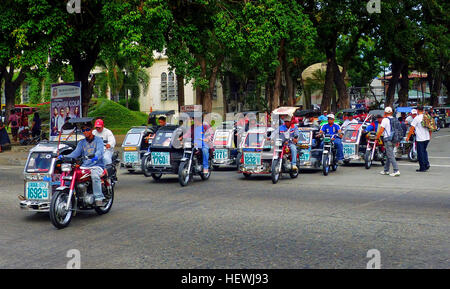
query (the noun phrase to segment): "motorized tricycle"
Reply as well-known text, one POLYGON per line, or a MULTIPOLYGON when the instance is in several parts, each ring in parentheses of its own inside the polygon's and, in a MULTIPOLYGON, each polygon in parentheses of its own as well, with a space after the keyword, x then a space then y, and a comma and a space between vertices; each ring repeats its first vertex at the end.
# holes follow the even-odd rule
POLYGON ((139 126, 137 127, 133 127, 128 131, 126 136, 122 144, 123 152, 122 154, 121 167, 125 167, 131 173, 141 169, 141 161, 143 156, 147 152, 152 139, 148 137, 156 132, 152 129, 144 126, 139 126))
POLYGON ((237 141, 237 128, 232 124, 226 122, 219 126, 216 130, 214 134, 213 143, 213 154, 212 163, 214 170, 222 166, 233 165, 237 165, 237 159, 238 153, 236 141, 237 141))
POLYGON ((241 149, 238 167, 238 173, 242 173, 245 178, 249 178, 252 174, 271 174, 271 169, 273 156, 273 152, 271 143, 270 134, 273 129, 265 126, 259 126, 252 128, 245 134, 244 139, 241 145, 241 149))
POLYGON ((364 130, 366 125, 362 123, 356 124, 351 124, 347 126, 343 133, 342 143, 343 145, 344 160, 343 160, 345 164, 349 164, 352 161, 358 161, 363 160, 366 152, 367 146, 367 141, 365 136, 366 134, 364 130))
POLYGON ((146 177, 151 177, 156 181, 160 180, 163 174, 178 174, 179 165, 183 155, 183 148, 178 139, 178 137, 183 134, 180 127, 173 125, 167 125, 160 128, 156 133, 148 150, 142 158, 142 163, 141 167, 143 172, 146 177))
POLYGON ((403 155, 407 155, 408 159, 412 162, 416 162, 418 161, 417 154, 417 144, 415 139, 415 135, 413 133, 410 140, 406 142, 406 137, 403 138, 400 142, 398 146, 394 148, 394 152, 395 156, 397 159, 401 159, 403 155))

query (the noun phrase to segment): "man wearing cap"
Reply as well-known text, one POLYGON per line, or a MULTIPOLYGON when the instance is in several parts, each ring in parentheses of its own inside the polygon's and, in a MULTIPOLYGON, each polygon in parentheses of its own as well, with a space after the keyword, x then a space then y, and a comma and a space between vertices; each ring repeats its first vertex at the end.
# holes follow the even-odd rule
POLYGON ((328 111, 324 110, 322 115, 320 117, 319 115, 318 122, 320 123, 327 120, 327 112, 328 111))
POLYGON ((291 116, 288 116, 284 117, 284 124, 280 125, 279 132, 280 130, 280 137, 282 138, 283 142, 287 140, 285 139, 284 138, 284 132, 289 132, 289 142, 289 146, 291 153, 291 158, 292 170, 297 171, 298 167, 296 166, 297 156, 297 150, 296 143, 298 142, 299 132, 298 128, 292 122, 291 124, 292 119, 291 116))
MULTIPOLYGON (((330 135, 334 143, 337 150, 337 156, 338 164, 342 164, 344 159, 343 146, 340 138, 339 135, 341 133, 341 129, 340 126, 334 123, 335 119, 335 118, 334 114, 329 114, 328 116, 327 114, 328 123, 322 126, 322 127, 319 133, 321 135, 325 134, 326 135, 330 135)), ((322 142, 320 147, 323 148, 323 142, 322 142)))
MULTIPOLYGON (((76 158, 83 157, 82 168, 89 169, 91 172, 91 176, 93 192, 95 199, 96 205, 100 206, 104 205, 104 196, 102 192, 101 183, 101 175, 103 174, 104 166, 103 155, 104 157, 104 146, 101 138, 94 135, 92 129, 92 124, 93 123, 89 122, 82 125, 81 130, 85 138, 78 142, 76 149, 65 157, 72 158, 76 158)), ((61 154, 58 158, 62 158, 61 154)))
POLYGON ((417 155, 420 167, 416 172, 425 172, 430 168, 430 164, 428 158, 427 147, 431 138, 431 131, 422 125, 423 117, 423 107, 418 107, 418 115, 416 116, 411 124, 411 127, 407 136, 406 139, 408 142, 411 136, 414 132, 416 136, 417 148, 417 155))
POLYGON ((391 135, 392 131, 391 126, 391 122, 390 118, 393 118, 393 111, 391 107, 385 107, 385 118, 382 120, 376 139, 377 142, 383 134, 384 142, 384 146, 386 150, 387 160, 385 164, 384 170, 379 173, 385 175, 389 175, 395 177, 400 176, 398 165, 395 158, 394 149, 396 144, 391 141, 388 141, 387 138, 391 135), (393 173, 389 173, 390 169, 390 163, 393 167, 393 173))
POLYGON ((103 141, 106 141, 104 153, 103 157, 105 165, 108 165, 112 163, 112 156, 114 152, 114 149, 116 142, 115 138, 112 132, 108 129, 104 127, 104 123, 102 119, 97 119, 94 126, 95 130, 93 131, 93 135, 99 137, 103 139, 103 141))

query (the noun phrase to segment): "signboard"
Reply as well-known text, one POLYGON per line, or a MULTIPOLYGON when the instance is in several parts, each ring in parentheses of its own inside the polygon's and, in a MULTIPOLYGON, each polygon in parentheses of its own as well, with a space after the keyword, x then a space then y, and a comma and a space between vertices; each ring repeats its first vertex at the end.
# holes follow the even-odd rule
POLYGON ((181 112, 202 112, 202 105, 184 105, 186 106, 181 106, 180 109, 181 112))
POLYGON ((72 118, 78 118, 82 116, 81 108, 81 82, 75 82, 73 83, 60 83, 51 85, 51 92, 50 125, 50 140, 56 140, 60 132, 63 134, 70 134, 74 129, 66 126, 62 127, 72 118))

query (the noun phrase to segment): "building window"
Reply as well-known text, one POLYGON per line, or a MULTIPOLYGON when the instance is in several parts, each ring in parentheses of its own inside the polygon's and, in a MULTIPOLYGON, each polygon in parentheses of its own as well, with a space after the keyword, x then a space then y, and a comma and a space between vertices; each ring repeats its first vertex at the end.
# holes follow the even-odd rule
POLYGON ((167 75, 164 71, 161 75, 161 100, 163 101, 167 100, 168 91, 167 90, 167 75))
POLYGON ((168 100, 177 100, 177 91, 176 87, 175 76, 173 72, 169 72, 168 77, 168 100))

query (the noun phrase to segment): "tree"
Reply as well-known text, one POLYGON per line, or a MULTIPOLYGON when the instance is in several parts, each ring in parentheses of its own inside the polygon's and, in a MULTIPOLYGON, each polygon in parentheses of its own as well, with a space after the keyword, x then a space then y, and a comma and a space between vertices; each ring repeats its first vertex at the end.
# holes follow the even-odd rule
POLYGON ((14 106, 17 93, 27 74, 32 70, 36 71, 45 70, 48 57, 48 49, 51 39, 50 32, 59 22, 46 13, 40 13, 44 10, 49 12, 56 10, 46 0, 4 0, 0 12, 0 74, 4 81, 4 87, 6 102, 6 110, 8 116, 10 111, 14 106))
POLYGON ((58 8, 55 18, 61 19, 62 25, 54 32, 55 36, 51 49, 52 66, 60 66, 68 62, 73 67, 74 81, 80 81, 82 85, 82 97, 83 115, 87 114, 89 102, 96 79, 95 75, 90 79, 91 72, 101 53, 112 56, 118 55, 135 59, 139 55, 139 65, 148 66, 152 62, 153 50, 162 49, 164 44, 163 29, 166 23, 164 16, 159 7, 163 1, 155 0, 143 1, 139 0, 121 1, 99 0, 91 0, 81 2, 81 13, 67 14, 65 1, 54 1, 54 6, 58 8), (145 27, 152 27, 145 31, 145 27))

